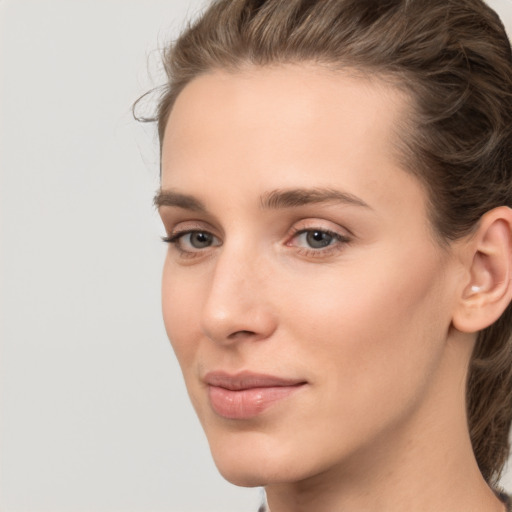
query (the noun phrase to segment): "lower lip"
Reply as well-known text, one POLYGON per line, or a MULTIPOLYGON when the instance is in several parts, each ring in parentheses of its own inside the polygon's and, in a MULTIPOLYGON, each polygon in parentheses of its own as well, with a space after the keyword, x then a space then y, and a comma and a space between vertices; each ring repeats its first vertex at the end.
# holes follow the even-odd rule
POLYGON ((300 389, 304 384, 289 386, 263 387, 240 390, 235 391, 215 386, 209 386, 209 397, 213 410, 220 416, 229 419, 250 419, 255 417, 277 402, 288 397, 300 389))

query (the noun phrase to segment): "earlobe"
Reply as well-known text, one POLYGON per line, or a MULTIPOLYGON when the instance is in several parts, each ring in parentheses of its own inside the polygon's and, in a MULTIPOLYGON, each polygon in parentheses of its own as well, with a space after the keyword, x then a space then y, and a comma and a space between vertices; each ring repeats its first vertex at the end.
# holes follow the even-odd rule
POLYGON ((482 217, 477 230, 472 236, 470 241, 464 249, 468 252, 465 259, 468 263, 469 282, 465 284, 453 317, 453 324, 459 331, 471 333, 480 331, 493 324, 502 314, 512 299, 512 210, 507 207, 498 207, 488 212, 482 217))

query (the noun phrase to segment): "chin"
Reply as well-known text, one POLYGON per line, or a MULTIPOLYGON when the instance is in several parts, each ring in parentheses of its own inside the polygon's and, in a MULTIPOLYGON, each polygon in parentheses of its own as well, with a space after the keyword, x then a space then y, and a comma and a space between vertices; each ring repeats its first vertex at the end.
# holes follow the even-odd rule
POLYGON ((253 463, 253 467, 242 467, 244 468, 220 465, 216 463, 218 469, 223 478, 232 484, 237 486, 250 488, 255 487, 261 487, 269 484, 270 480, 258 471, 257 463, 253 463))
POLYGON ((267 484, 270 477, 269 473, 270 469, 272 457, 264 446, 254 438, 254 433, 230 433, 221 440, 217 438, 213 439, 209 436, 209 442, 212 455, 216 466, 220 473, 226 480, 235 485, 243 487, 255 487, 267 484))
POLYGON ((277 443, 269 436, 256 432, 247 433, 241 434, 231 433, 227 436, 229 440, 225 439, 221 442, 210 440, 210 447, 214 461, 221 475, 232 484, 243 487, 253 487, 264 486, 274 483, 283 483, 303 480, 314 473, 313 469, 304 465, 304 461, 311 461, 310 457, 305 457, 297 450, 283 442, 277 443))
POLYGON ((245 487, 259 487, 271 484, 303 480, 302 476, 296 472, 291 472, 289 466, 280 467, 279 461, 273 460, 262 462, 261 458, 256 458, 252 460, 236 461, 237 462, 226 461, 224 457, 220 460, 214 458, 215 463, 221 475, 228 481, 236 486, 245 487))

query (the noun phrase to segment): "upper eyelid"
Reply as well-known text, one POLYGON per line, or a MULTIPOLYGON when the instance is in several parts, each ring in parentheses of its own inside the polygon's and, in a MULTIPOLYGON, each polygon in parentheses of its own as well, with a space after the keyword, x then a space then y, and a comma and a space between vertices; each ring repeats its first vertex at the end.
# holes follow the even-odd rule
POLYGON ((202 231, 210 233, 216 237, 217 230, 209 223, 201 220, 188 220, 186 221, 167 222, 163 221, 164 226, 171 237, 173 234, 186 233, 193 231, 202 231))
POLYGON ((311 231, 316 231, 314 230, 326 232, 342 235, 344 234, 340 232, 344 232, 351 233, 347 229, 341 228, 334 228, 323 226, 318 224, 318 225, 305 226, 301 227, 291 226, 293 227, 289 230, 293 233, 301 233, 311 231))
POLYGON ((196 211, 191 211, 170 205, 162 205, 157 208, 158 214, 167 231, 174 230, 174 226, 182 224, 190 225, 197 225, 199 229, 205 229, 209 231, 213 229, 217 232, 221 232, 221 224, 216 217, 208 212, 196 211))
POLYGON ((172 231, 171 232, 169 236, 173 238, 178 238, 194 233, 205 233, 209 234, 213 237, 218 239, 219 237, 213 233, 209 230, 204 229, 190 228, 192 229, 187 229, 172 231))
POLYGON ((173 231, 165 238, 169 241, 176 241, 182 238, 187 235, 194 233, 206 233, 212 236, 215 240, 220 240, 218 236, 213 233, 210 230, 193 228, 191 229, 186 229, 173 231))
MULTIPOLYGON (((345 244, 352 242, 352 237, 338 232, 333 230, 328 229, 316 228, 297 229, 296 232, 291 234, 288 238, 286 244, 287 246, 291 246, 291 241, 299 236, 312 231, 319 231, 328 234, 334 238, 338 243, 345 244)), ((329 245, 322 249, 310 249, 316 252, 320 252, 322 250, 326 250, 333 245, 329 245)))
MULTIPOLYGON (((325 231, 340 236, 348 238, 355 238, 356 236, 352 230, 347 227, 329 219, 311 217, 295 220, 283 235, 287 239, 301 232, 314 230, 325 231)), ((201 219, 170 221, 170 218, 166 223, 166 219, 162 219, 168 237, 173 237, 197 231, 202 231, 207 232, 219 239, 225 236, 224 230, 218 228, 214 226, 209 222, 201 219)))
POLYGON ((294 223, 290 229, 291 233, 295 233, 314 230, 324 231, 343 236, 353 238, 356 236, 353 231, 345 226, 335 222, 325 219, 307 218, 309 219, 302 219, 294 223))

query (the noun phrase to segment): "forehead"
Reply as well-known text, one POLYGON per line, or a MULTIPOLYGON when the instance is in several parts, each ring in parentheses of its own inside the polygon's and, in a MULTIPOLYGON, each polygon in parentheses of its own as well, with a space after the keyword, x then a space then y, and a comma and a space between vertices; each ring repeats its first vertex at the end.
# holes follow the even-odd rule
POLYGON ((258 136, 260 145, 285 138, 301 142, 300 138, 325 138, 330 135, 326 141, 342 145, 348 142, 346 129, 353 135, 349 138, 363 142, 363 137, 373 137, 373 144, 381 143, 386 144, 392 143, 402 121, 409 111, 407 98, 403 92, 380 79, 351 70, 335 71, 310 64, 289 64, 270 67, 248 67, 238 72, 215 71, 198 77, 185 87, 177 99, 168 120, 162 147, 164 159, 175 155, 176 151, 199 139, 204 143, 214 144, 240 142, 243 137, 258 136))
POLYGON ((269 67, 250 67, 239 72, 216 71, 196 78, 179 95, 168 120, 162 148, 162 188, 173 188, 213 190, 220 178, 231 185, 236 184, 238 193, 257 191, 260 195, 269 189, 287 188, 291 186, 312 187, 330 187, 339 185, 362 198, 370 188, 377 190, 389 179, 389 174, 399 172, 404 180, 410 180, 410 175, 401 171, 396 148, 402 133, 401 127, 409 111, 408 99, 402 91, 381 80, 353 71, 332 71, 320 66, 306 64, 290 65, 269 67))

